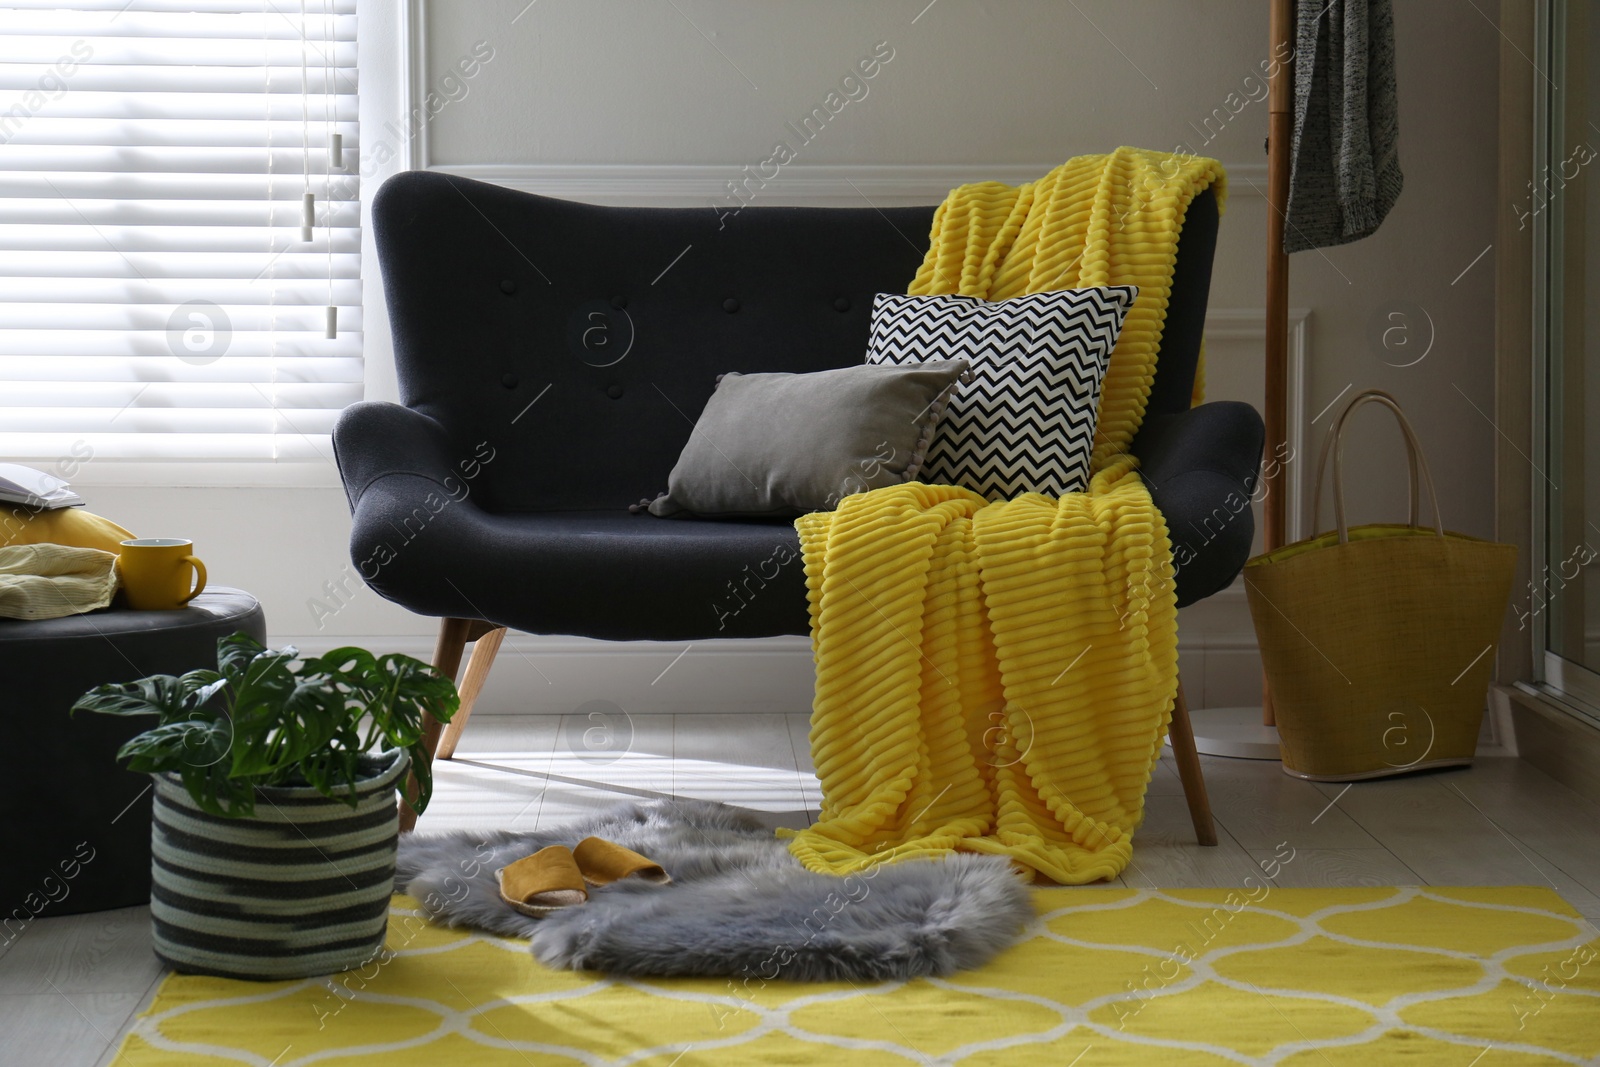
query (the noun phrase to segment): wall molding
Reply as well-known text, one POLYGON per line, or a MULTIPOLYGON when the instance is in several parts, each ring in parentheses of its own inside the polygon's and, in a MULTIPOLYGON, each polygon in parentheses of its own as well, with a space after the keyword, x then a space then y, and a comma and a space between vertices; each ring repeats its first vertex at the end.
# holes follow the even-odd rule
MULTIPOLYGON (((745 163, 668 165, 618 164, 446 164, 433 161, 429 123, 424 122, 407 145, 408 169, 436 170, 550 196, 606 203, 671 206, 694 205, 727 196, 726 183, 738 177, 745 163)), ((956 185, 993 179, 1012 185, 1036 179, 1060 163, 1056 160, 1037 163, 973 164, 874 164, 852 165, 791 164, 782 168, 779 177, 769 182, 772 203, 830 205, 862 202, 863 196, 893 204, 937 204, 956 185)), ((403 115, 407 115, 426 98, 430 60, 427 35, 429 0, 403 0, 403 115)), ((1231 197, 1265 197, 1267 180, 1266 162, 1225 162, 1231 197)))
MULTIPOLYGON (((691 646, 696 654, 724 656, 781 655, 799 654, 809 659, 811 652, 810 639, 804 635, 757 638, 710 639, 672 642, 652 641, 611 641, 559 635, 541 635, 511 631, 502 642, 501 656, 527 654, 551 657, 583 657, 604 658, 616 655, 635 657, 661 657, 661 667, 691 646)), ((320 654, 340 646, 370 647, 369 642, 387 652, 397 652, 431 660, 435 645, 434 633, 355 635, 324 633, 272 634, 273 643, 291 643, 307 654, 320 654)), ((429 624, 436 620, 421 619, 429 624)))
MULTIPOLYGON (((568 714, 593 701, 607 701, 631 715, 686 713, 767 714, 807 714, 811 709, 814 675, 809 637, 679 642, 608 642, 579 638, 510 633, 503 642, 475 714, 568 714)), ((336 635, 317 633, 297 635, 272 634, 272 645, 292 644, 306 654, 320 654, 334 647, 352 645, 384 652, 399 652, 430 662, 435 639, 430 635, 336 635)))
MULTIPOLYGON (((1286 464, 1288 502, 1286 509, 1288 522, 1287 541, 1292 542, 1307 536, 1309 489, 1305 483, 1313 457, 1306 453, 1311 419, 1320 418, 1307 413, 1307 372, 1310 308, 1289 308, 1289 329, 1287 400, 1287 432, 1292 461, 1286 464)), ((1205 323, 1205 335, 1208 341, 1260 341, 1264 349, 1266 333, 1266 314, 1264 309, 1216 308, 1208 310, 1205 323)))
MULTIPOLYGON (((494 163, 462 165, 433 164, 428 160, 425 137, 414 139, 418 167, 492 183, 545 196, 598 203, 640 206, 701 206, 732 203, 728 186, 740 178, 743 164, 516 164, 494 163)), ((907 205, 937 203, 957 185, 989 180, 1015 185, 1036 179, 1057 164, 1044 162, 1017 164, 789 164, 761 186, 754 198, 755 203, 819 206, 907 205)), ((1229 197, 1265 196, 1265 164, 1229 164, 1229 197)))
MULTIPOLYGON (((404 16, 402 20, 401 32, 404 69, 399 79, 402 95, 400 113, 408 119, 422 104, 426 97, 426 73, 428 69, 428 57, 426 43, 426 0, 403 0, 404 16)), ((428 147, 430 122, 419 122, 414 134, 406 143, 405 157, 407 169, 428 169, 429 151, 428 147)))

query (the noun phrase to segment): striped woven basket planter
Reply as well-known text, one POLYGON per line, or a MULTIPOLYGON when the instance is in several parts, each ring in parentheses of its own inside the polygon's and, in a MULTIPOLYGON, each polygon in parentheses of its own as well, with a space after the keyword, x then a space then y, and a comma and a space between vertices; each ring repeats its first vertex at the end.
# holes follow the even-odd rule
POLYGON ((163 962, 183 973, 261 980, 291 979, 323 975, 356 968, 377 954, 384 945, 398 841, 397 783, 408 768, 407 753, 395 750, 364 758, 356 808, 327 798, 308 786, 259 788, 253 818, 223 818, 201 811, 175 774, 156 774, 152 840, 152 914, 154 951, 163 962))

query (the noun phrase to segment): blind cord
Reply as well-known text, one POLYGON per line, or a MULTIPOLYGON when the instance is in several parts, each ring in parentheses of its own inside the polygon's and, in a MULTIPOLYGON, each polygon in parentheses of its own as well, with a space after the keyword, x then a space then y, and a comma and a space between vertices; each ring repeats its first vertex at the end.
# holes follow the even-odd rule
POLYGON ((334 262, 333 173, 337 165, 342 167, 342 137, 334 130, 336 117, 333 108, 333 72, 337 57, 337 43, 330 0, 323 0, 324 84, 324 119, 329 148, 325 176, 325 225, 327 244, 327 268, 328 298, 324 336, 325 340, 336 340, 338 332, 338 310, 334 295, 334 262))
POLYGON ((274 168, 275 160, 273 140, 274 122, 272 89, 273 59, 269 30, 269 13, 273 8, 274 0, 262 0, 261 27, 262 32, 265 99, 264 103, 267 151, 266 161, 269 211, 269 244, 267 320, 268 402, 272 414, 271 454, 273 459, 280 458, 277 437, 277 400, 276 395, 278 338, 276 327, 276 228, 275 224, 276 202, 274 194, 274 168))
POLYGON ((308 66, 307 13, 306 0, 300 0, 299 6, 300 12, 299 28, 300 38, 300 96, 302 115, 302 159, 304 188, 303 195, 303 212, 301 232, 301 242, 311 242, 314 238, 315 214, 315 198, 311 188, 309 135, 308 66))

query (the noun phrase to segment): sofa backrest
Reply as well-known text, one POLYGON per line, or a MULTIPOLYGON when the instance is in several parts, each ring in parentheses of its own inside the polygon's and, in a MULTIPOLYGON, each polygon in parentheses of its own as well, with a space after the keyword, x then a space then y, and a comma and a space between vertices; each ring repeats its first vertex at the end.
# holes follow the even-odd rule
MULTIPOLYGON (((923 257, 934 207, 896 208, 618 208, 552 199, 435 172, 413 171, 391 177, 375 195, 373 217, 392 332, 402 402, 440 422, 465 459, 485 440, 496 450, 474 485, 475 500, 490 511, 619 509, 661 490, 721 372, 816 371, 863 362, 873 295, 905 291, 923 257)), ((1209 193, 1190 207, 1152 407, 1187 406, 1215 236, 1215 205, 1209 193)))

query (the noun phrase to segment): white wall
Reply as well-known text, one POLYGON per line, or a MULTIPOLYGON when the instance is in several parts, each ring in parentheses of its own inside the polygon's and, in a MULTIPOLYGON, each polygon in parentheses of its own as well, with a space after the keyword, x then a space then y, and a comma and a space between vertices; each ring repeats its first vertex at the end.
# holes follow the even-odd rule
MULTIPOLYGON (((926 203, 953 180, 988 171, 1014 181, 1070 156, 1126 144, 1195 150, 1234 165, 1235 183, 1220 242, 1210 306, 1231 331, 1210 343, 1210 396, 1261 403, 1260 341, 1250 331, 1262 308, 1265 204, 1246 179, 1261 183, 1266 107, 1259 72, 1267 56, 1265 6, 1254 0, 935 0, 792 0, 781 5, 685 0, 417 0, 423 17, 421 86, 450 100, 425 127, 423 164, 487 175, 529 188, 605 189, 622 201, 713 193, 745 164, 757 162, 880 41, 894 56, 784 172, 796 194, 774 189, 771 202, 852 194, 843 176, 877 176, 888 200, 927 186, 926 203), (482 41, 494 52, 470 80, 447 82, 450 69, 482 41)), ((1405 193, 1378 235, 1350 246, 1293 256, 1291 306, 1307 310, 1304 423, 1348 387, 1383 386, 1401 398, 1428 447, 1448 526, 1483 537, 1492 531, 1492 427, 1482 413, 1492 412, 1492 252, 1461 273, 1492 242, 1495 159, 1496 6, 1447 0, 1407 0, 1396 7, 1405 193), (1416 366, 1398 368, 1424 349, 1427 322, 1413 322, 1413 348, 1387 352, 1368 337, 1401 304, 1422 309, 1434 330, 1431 352, 1416 366)), ((328 483, 311 489, 94 490, 95 506, 142 533, 193 531, 217 581, 249 587, 264 600, 275 636, 308 635, 308 644, 381 636, 391 648, 424 649, 431 627, 362 589, 319 630, 307 603, 345 575, 348 523, 341 491, 328 483)), ((589 694, 641 707, 748 707, 766 694, 786 711, 809 704, 805 642, 701 647, 653 688, 648 679, 681 649, 653 650, 624 682, 575 643, 525 640, 499 662, 486 709, 572 710, 560 704, 589 694)), ((1227 594, 1183 613, 1185 688, 1204 706, 1250 702, 1260 680, 1242 596, 1227 594)), ((1406 504, 1398 438, 1373 415, 1351 450, 1353 520, 1396 519, 1406 504)), ((403 42, 395 12, 372 0, 362 7, 363 147, 373 145, 378 116, 400 110, 393 81, 403 42)), ((381 310, 368 298, 369 396, 393 396, 381 310)), ((401 159, 366 173, 368 193, 401 159)))
MULTIPOLYGON (((1049 0, 855 2, 814 0, 769 6, 705 0, 660 3, 584 0, 430 0, 425 4, 430 86, 477 41, 488 41, 496 56, 430 128, 428 163, 455 170, 502 163, 498 173, 529 186, 567 164, 608 176, 644 165, 722 164, 731 179, 743 164, 756 162, 879 41, 887 41, 895 56, 789 167, 978 164, 1008 175, 1120 144, 1189 148, 1237 165, 1230 212, 1224 220, 1211 299, 1213 310, 1262 307, 1265 203, 1250 185, 1259 182, 1267 114, 1258 79, 1267 51, 1263 6, 1253 0, 1082 0, 1072 6, 1049 0)), ((1493 240, 1497 40, 1493 7, 1450 0, 1407 0, 1396 6, 1404 195, 1380 231, 1364 242, 1292 256, 1291 305, 1309 309, 1308 420, 1350 384, 1392 389, 1407 407, 1429 451, 1448 525, 1479 536, 1491 532, 1490 460, 1494 429, 1471 405, 1490 411, 1493 250, 1459 276, 1493 240), (1398 368, 1426 347, 1427 320, 1412 323, 1411 350, 1385 350, 1371 339, 1403 302, 1422 308, 1434 326, 1433 350, 1417 366, 1398 368)), ((1393 454, 1400 441, 1375 417, 1350 457, 1366 471, 1352 502, 1357 522, 1393 518, 1404 513, 1404 483, 1393 454)), ((1258 355, 1247 345, 1212 353, 1211 396, 1261 401, 1258 355)))

